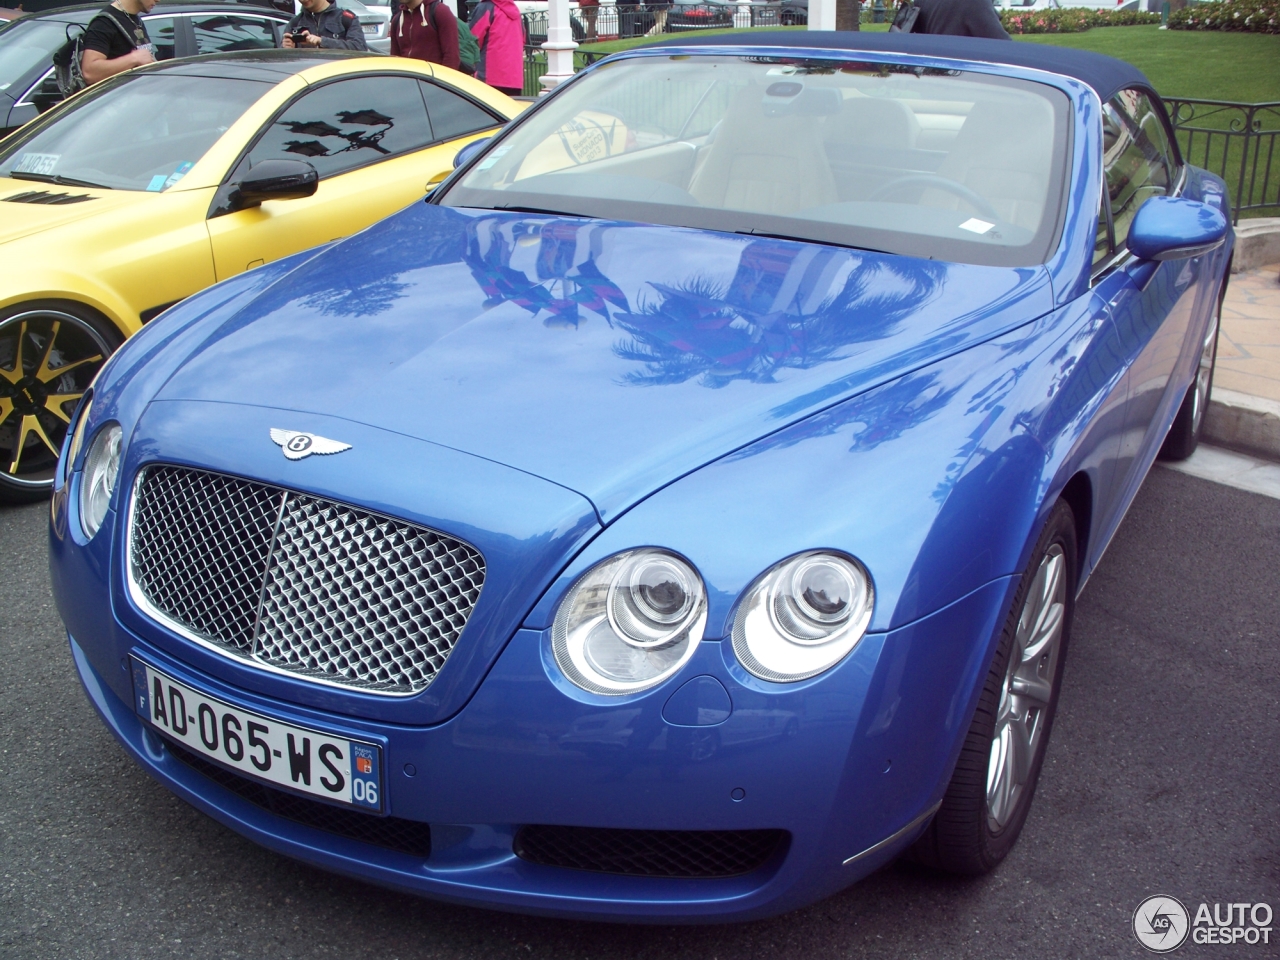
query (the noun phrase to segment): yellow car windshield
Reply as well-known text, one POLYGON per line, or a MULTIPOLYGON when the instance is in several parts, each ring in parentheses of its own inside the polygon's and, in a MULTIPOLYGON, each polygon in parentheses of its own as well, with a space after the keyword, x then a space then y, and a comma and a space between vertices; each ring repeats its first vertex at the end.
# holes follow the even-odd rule
POLYGON ((187 76, 140 75, 77 99, 54 122, 28 137, 17 136, 17 142, 0 154, 0 176, 63 184, 158 192, 174 186, 246 109, 271 89, 272 84, 250 80, 187 76))

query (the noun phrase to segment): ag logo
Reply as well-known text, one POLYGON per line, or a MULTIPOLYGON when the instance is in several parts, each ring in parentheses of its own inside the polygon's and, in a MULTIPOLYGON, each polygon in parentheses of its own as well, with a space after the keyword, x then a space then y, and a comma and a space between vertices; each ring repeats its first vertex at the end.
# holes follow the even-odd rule
POLYGON ((1175 950, 1185 942, 1189 933, 1190 917, 1184 905, 1174 898, 1157 894, 1142 901, 1135 911, 1132 922, 1134 933, 1141 945, 1154 953, 1167 953, 1175 950))
POLYGON ((300 460, 312 454, 333 454, 350 449, 351 445, 310 433, 270 428, 270 438, 282 448, 285 457, 291 460, 300 460))

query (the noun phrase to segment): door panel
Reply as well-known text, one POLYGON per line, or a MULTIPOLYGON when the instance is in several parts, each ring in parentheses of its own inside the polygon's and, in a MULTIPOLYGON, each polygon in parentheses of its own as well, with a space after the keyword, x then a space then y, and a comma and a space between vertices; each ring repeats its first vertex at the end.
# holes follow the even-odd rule
POLYGON ((223 280, 249 268, 328 242, 345 237, 397 211, 425 195, 428 179, 450 169, 460 142, 441 145, 322 180, 314 197, 297 200, 268 201, 257 207, 207 220, 218 280, 223 280))
POLYGON ((259 207, 212 217, 207 221, 219 280, 254 266, 349 235, 423 197, 430 183, 448 172, 459 146, 481 133, 429 146, 433 138, 426 108, 416 78, 394 75, 348 77, 307 91, 264 128, 249 154, 229 179, 230 184, 242 179, 254 164, 273 158, 304 158, 316 168, 321 178, 316 194, 308 199, 266 202, 259 207))

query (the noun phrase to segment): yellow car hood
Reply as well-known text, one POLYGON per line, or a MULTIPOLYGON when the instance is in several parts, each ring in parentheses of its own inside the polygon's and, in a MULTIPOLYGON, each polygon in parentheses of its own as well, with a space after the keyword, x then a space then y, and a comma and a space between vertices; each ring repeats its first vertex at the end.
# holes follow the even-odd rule
POLYGON ((78 220, 86 219, 134 203, 147 195, 133 191, 115 191, 107 189, 75 187, 0 177, 0 243, 5 243, 78 220))

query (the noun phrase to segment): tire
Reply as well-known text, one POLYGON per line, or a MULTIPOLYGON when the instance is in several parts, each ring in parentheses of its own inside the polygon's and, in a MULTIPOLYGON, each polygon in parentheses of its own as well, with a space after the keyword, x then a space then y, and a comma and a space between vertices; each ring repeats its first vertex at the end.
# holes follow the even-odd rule
POLYGON ((99 313, 72 301, 30 301, 0 310, 0 503, 30 503, 46 498, 51 487, 57 462, 74 408, 103 364, 125 338, 99 313))
POLYGON ((915 861, 948 872, 971 875, 989 872, 1004 859, 1016 843, 1030 809, 1057 707, 1074 608, 1077 549, 1074 514, 1061 499, 1053 508, 1019 586, 951 780, 936 816, 910 852, 915 861))
POLYGON ((1196 373, 1158 454, 1159 460, 1178 461, 1187 459, 1194 453, 1202 436, 1204 421, 1210 401, 1223 302, 1225 298, 1226 280, 1225 275, 1216 309, 1204 340, 1196 373))

